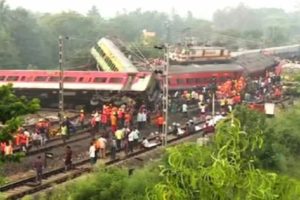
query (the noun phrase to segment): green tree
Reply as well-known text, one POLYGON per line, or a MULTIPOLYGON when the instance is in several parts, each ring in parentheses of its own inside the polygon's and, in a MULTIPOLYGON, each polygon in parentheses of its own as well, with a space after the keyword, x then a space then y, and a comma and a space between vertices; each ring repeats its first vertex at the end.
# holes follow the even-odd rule
POLYGON ((49 56, 51 50, 46 44, 42 36, 42 29, 37 23, 35 16, 28 11, 20 8, 15 10, 11 11, 11 18, 14 20, 10 24, 10 31, 14 40, 16 46, 18 47, 20 60, 22 64, 22 68, 26 68, 26 66, 30 65, 34 65, 40 68, 45 68, 50 65, 51 65, 51 61, 49 56))
POLYGON ((148 199, 173 199, 171 200, 181 199, 232 200, 247 199, 251 200, 260 199, 297 199, 300 195, 300 183, 287 177, 283 177, 273 173, 260 170, 254 167, 253 160, 243 156, 245 152, 255 150, 261 148, 262 144, 262 135, 260 131, 256 132, 255 137, 251 136, 246 132, 242 131, 240 122, 232 116, 218 124, 215 137, 210 146, 200 147, 193 144, 188 144, 181 146, 168 149, 168 160, 161 168, 161 174, 163 181, 156 185, 148 194, 148 199))
POLYGON ((300 127, 299 123, 300 117, 300 107, 297 103, 293 108, 281 113, 274 119, 268 122, 268 128, 265 134, 266 136, 266 151, 268 154, 264 157, 270 161, 267 167, 274 170, 297 177, 300 177, 299 168, 300 164, 299 160, 300 142, 300 135, 299 131, 300 127))
MULTIPOLYGON (((11 140, 13 136, 12 133, 13 133, 22 125, 23 121, 21 117, 20 116, 30 113, 33 113, 39 110, 40 106, 39 105, 39 101, 38 99, 34 99, 30 101, 29 101, 24 97, 20 97, 20 98, 15 95, 12 88, 12 85, 5 85, 0 87, 0 122, 1 122, 3 126, 0 131, 0 141, 6 141, 11 140)), ((2 161, 6 159, 7 158, 2 155, 0 156, 2 161)))

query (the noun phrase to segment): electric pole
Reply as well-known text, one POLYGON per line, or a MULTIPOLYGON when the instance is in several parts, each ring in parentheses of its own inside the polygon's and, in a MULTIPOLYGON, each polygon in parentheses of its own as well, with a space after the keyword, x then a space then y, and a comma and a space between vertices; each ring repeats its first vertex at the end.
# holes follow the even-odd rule
POLYGON ((163 116, 165 121, 163 125, 163 133, 164 137, 163 144, 165 147, 167 144, 168 125, 168 117, 169 99, 169 85, 168 81, 169 69, 169 48, 168 44, 165 44, 164 48, 165 60, 166 62, 164 66, 163 75, 163 97, 162 101, 163 105, 163 116))
POLYGON ((212 115, 214 118, 215 114, 215 94, 217 90, 217 84, 216 79, 214 76, 212 79, 211 91, 212 93, 212 115))
POLYGON ((63 80, 64 76, 63 63, 63 37, 61 36, 59 36, 59 115, 60 125, 62 125, 64 113, 64 84, 63 80))

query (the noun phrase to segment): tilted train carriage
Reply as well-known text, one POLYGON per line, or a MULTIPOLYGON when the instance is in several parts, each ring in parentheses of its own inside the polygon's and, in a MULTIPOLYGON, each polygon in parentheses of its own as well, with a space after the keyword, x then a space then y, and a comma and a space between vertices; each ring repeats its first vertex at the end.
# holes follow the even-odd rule
MULTIPOLYGON (((155 80, 152 73, 143 72, 135 73, 103 72, 91 71, 65 71, 63 74, 63 84, 65 100, 67 105, 78 104, 85 104, 92 99, 95 105, 96 101, 108 102, 120 99, 120 97, 126 96, 135 99, 140 96, 144 96, 146 100, 151 101, 155 99, 152 95, 156 95, 155 86, 156 88, 155 80), (95 99, 95 94, 99 94, 96 97, 100 99, 95 99)), ((16 93, 31 97, 36 97, 40 98, 43 104, 48 106, 52 102, 58 103, 59 86, 60 76, 59 71, 27 70, 0 70, 0 85, 12 83, 16 93)))

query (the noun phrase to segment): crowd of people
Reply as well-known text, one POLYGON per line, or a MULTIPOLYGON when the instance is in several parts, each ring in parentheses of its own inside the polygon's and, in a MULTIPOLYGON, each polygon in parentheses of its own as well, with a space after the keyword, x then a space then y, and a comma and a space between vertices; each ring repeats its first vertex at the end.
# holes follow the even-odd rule
MULTIPOLYGON (((164 117, 160 109, 156 109, 157 112, 149 110, 145 103, 138 106, 133 103, 118 105, 111 104, 105 104, 100 108, 95 109, 90 116, 81 109, 77 123, 78 129, 83 129, 89 120, 90 131, 92 140, 87 151, 92 165, 96 163, 98 159, 105 159, 107 156, 107 152, 110 152, 110 159, 114 160, 118 151, 124 150, 126 156, 139 148, 149 148, 163 142, 163 127, 165 123, 164 117), (149 136, 141 134, 141 131, 146 130, 149 132, 150 123, 154 123, 157 128, 151 136, 156 138, 155 142, 149 141, 149 136)), ((211 87, 204 87, 193 90, 177 91, 170 96, 169 108, 171 112, 181 112, 183 117, 187 122, 183 128, 179 123, 175 122, 172 125, 173 134, 178 135, 189 134, 199 129, 203 128, 204 134, 214 131, 214 125, 220 120, 238 104, 243 101, 259 101, 280 98, 282 94, 281 90, 280 79, 270 72, 265 78, 260 77, 256 79, 248 80, 242 77, 237 80, 228 80, 214 89, 211 87), (205 122, 203 127, 195 126, 195 121, 190 119, 193 116, 190 114, 192 106, 199 120, 205 122)), ((27 152, 30 146, 35 146, 38 148, 46 143, 50 138, 50 131, 51 125, 49 121, 45 119, 41 119, 37 123, 34 131, 30 131, 24 128, 19 128, 13 141, 1 142, 1 154, 6 155, 12 155, 15 147, 27 152)), ((75 129, 74 125, 68 117, 65 117, 60 127, 60 133, 64 143, 75 129)), ((67 145, 65 155, 65 169, 68 170, 72 168, 72 158, 73 154, 70 146, 67 145)), ((37 181, 41 180, 41 167, 40 156, 34 164, 38 176, 37 181)))
MULTIPOLYGON (((50 140, 52 127, 50 122, 49 120, 45 118, 40 118, 35 125, 34 129, 32 129, 21 127, 13 134, 13 139, 8 141, 4 141, 0 143, 0 153, 3 155, 12 155, 16 150, 21 151, 25 153, 27 153, 30 148, 34 148, 38 149, 43 146, 50 140)), ((60 131, 59 131, 63 138, 67 137, 71 132, 75 130, 74 126, 70 119, 67 117, 65 117, 62 124, 61 129, 60 131)))
MULTIPOLYGON (((89 154, 92 164, 94 164, 98 158, 106 158, 106 151, 109 147, 111 154, 110 152, 111 159, 116 159, 116 152, 124 148, 125 155, 134 151, 134 149, 142 146, 147 147, 143 143, 147 138, 142 138, 140 130, 150 127, 151 119, 151 113, 145 104, 140 105, 137 110, 133 105, 122 104, 121 106, 117 106, 112 104, 103 105, 101 110, 99 109, 93 112, 91 120, 92 131, 91 132, 93 139, 90 144, 89 150, 89 154), (95 137, 100 133, 100 137, 95 137)), ((162 133, 162 127, 164 120, 161 114, 159 114, 156 119, 156 123, 158 130, 158 132, 162 133)))

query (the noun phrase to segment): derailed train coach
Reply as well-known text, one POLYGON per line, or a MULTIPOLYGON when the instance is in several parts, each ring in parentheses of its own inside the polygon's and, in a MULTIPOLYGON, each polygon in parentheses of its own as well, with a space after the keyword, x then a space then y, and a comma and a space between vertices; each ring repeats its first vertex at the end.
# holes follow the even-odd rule
POLYGON ((229 80, 239 79, 241 76, 248 77, 251 79, 256 79, 259 77, 264 77, 271 71, 275 71, 276 67, 279 63, 272 57, 263 55, 245 55, 235 58, 231 63, 211 64, 200 64, 178 65, 174 65, 170 66, 169 73, 169 90, 185 90, 198 88, 207 86, 211 84, 213 79, 217 84, 221 84, 229 80))
MULTIPOLYGON (((145 72, 131 73, 108 72, 86 71, 65 71, 63 74, 63 87, 65 104, 71 107, 75 105, 81 104, 85 105, 90 103, 93 105, 97 105, 101 103, 124 101, 131 99, 137 99, 140 97, 146 97, 145 100, 152 101, 155 99, 158 92, 156 81, 152 73, 145 72)), ((0 70, 0 85, 3 85, 11 83, 16 93, 20 95, 24 95, 28 97, 36 97, 42 100, 41 101, 42 105, 53 107, 57 106, 59 95, 60 71, 32 70, 0 70)))
MULTIPOLYGON (((151 71, 129 72, 114 72, 92 71, 64 71, 63 76, 63 83, 65 102, 70 107, 81 104, 84 105, 91 104, 95 106, 107 102, 120 103, 127 102, 131 100, 148 102, 154 104, 160 101, 162 84, 161 79, 158 75, 151 71)), ((172 65, 169 68, 169 75, 168 79, 169 85, 169 90, 173 91, 184 90, 193 90, 198 88, 205 87, 212 83, 213 77, 217 84, 221 84, 230 79, 237 79, 242 76, 247 76, 251 78, 256 78, 260 76, 265 76, 268 71, 273 70, 277 64, 275 60, 270 56, 260 55, 261 56, 244 55, 234 59, 231 63, 172 65)), ((60 71, 38 70, 0 70, 0 85, 12 83, 17 94, 24 95, 30 97, 37 97, 41 99, 42 105, 47 106, 56 107, 58 103, 59 93, 60 71)))
POLYGON ((271 56, 277 56, 284 59, 290 59, 299 58, 300 56, 300 44, 294 44, 296 45, 291 45, 276 47, 267 48, 263 49, 258 49, 248 50, 236 52, 232 52, 231 55, 234 57, 236 57, 244 55, 259 55, 259 54, 271 56))

